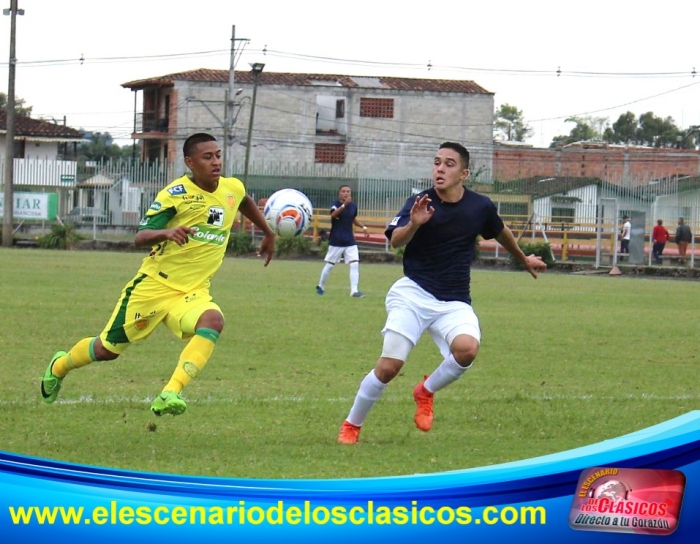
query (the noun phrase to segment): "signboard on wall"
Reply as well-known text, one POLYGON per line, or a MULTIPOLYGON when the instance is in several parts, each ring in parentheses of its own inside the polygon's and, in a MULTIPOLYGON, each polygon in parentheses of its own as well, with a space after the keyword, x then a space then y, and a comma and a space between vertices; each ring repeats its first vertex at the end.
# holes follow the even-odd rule
MULTIPOLYGON (((40 193, 18 192, 13 194, 13 218, 25 220, 29 219, 40 220, 53 220, 56 218, 58 205, 58 195, 55 193, 40 193)), ((4 216, 4 196, 0 193, 0 217, 4 216)))

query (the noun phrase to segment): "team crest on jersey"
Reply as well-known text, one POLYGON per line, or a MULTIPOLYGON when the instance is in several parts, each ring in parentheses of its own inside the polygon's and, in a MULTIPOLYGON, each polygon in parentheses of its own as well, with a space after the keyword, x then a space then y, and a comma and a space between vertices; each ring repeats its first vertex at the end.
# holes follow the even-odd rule
POLYGON ((224 219, 224 208, 216 206, 209 207, 209 213, 207 221, 207 225, 212 225, 220 227, 223 225, 224 219))
POLYGON ((229 209, 235 209, 236 205, 236 199, 235 195, 229 193, 226 197, 226 202, 229 209))
POLYGON ((183 184, 179 184, 177 185, 172 187, 168 189, 169 194, 173 196, 181 195, 186 193, 186 190, 183 184))

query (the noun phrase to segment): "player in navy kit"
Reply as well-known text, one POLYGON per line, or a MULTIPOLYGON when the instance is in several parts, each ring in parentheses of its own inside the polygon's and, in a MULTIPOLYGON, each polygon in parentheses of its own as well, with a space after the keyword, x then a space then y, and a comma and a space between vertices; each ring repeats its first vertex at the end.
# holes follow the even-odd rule
POLYGON ((325 291, 325 285, 334 265, 343 259, 350 269, 350 296, 357 298, 365 297, 358 289, 359 283, 359 253, 353 230, 353 226, 361 227, 367 236, 367 227, 357 220, 357 206, 352 200, 351 187, 344 185, 339 188, 339 200, 335 201, 330 209, 331 223, 331 229, 329 237, 329 247, 325 259, 325 263, 316 290, 318 295, 323 295, 325 291))
POLYGON ((471 306, 470 287, 470 270, 478 235, 486 239, 495 239, 518 260, 534 278, 547 267, 541 258, 523 253, 509 229, 503 223, 490 199, 462 186, 469 173, 469 152, 460 143, 446 142, 441 145, 434 159, 433 170, 433 187, 407 200, 403 208, 390 224, 385 233, 394 248, 405 247, 403 259, 404 276, 393 284, 386 297, 387 320, 382 331, 384 338, 382 353, 375 367, 362 381, 348 416, 341 426, 338 441, 344 444, 357 444, 361 428, 370 410, 383 393, 387 385, 400 371, 409 353, 426 329, 440 350, 443 360, 434 371, 414 388, 414 400, 417 404, 414 422, 424 433, 431 429, 433 421, 433 394, 462 376, 476 358, 481 338, 479 321, 471 306))

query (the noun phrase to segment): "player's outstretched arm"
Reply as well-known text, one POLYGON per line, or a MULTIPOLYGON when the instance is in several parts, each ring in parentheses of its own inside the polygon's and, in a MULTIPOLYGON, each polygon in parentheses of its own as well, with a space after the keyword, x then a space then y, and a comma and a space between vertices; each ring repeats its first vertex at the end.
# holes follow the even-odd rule
POLYGON ((417 196, 410 211, 410 219, 409 223, 401 227, 397 227, 393 232, 391 238, 392 247, 395 249, 402 247, 408 244, 415 234, 420 226, 424 224, 431 218, 434 213, 434 209, 430 204, 431 200, 426 193, 422 196, 417 196))
POLYGON ((509 228, 504 226, 504 228, 496 238, 497 241, 512 255, 521 262, 527 271, 537 280, 538 272, 544 272, 547 267, 546 265, 539 256, 531 255, 526 256, 519 246, 512 233, 509 228))
POLYGON ((246 195, 238 208, 244 216, 248 219, 265 234, 269 234, 274 236, 274 233, 267 223, 263 214, 251 197, 246 195))
POLYGON ((135 239, 135 245, 138 247, 149 247, 164 241, 169 240, 174 242, 181 246, 187 243, 189 234, 195 233, 192 228, 185 226, 178 226, 168 229, 144 229, 137 232, 135 239))
POLYGON ((276 235, 268 225, 263 214, 250 196, 246 195, 238 208, 244 216, 254 223, 254 225, 264 232, 264 236, 257 256, 265 256, 264 266, 267 266, 272 258, 274 253, 276 235))
POLYGON ((369 237, 367 226, 363 224, 356 218, 354 218, 353 223, 356 226, 363 230, 365 237, 369 237))

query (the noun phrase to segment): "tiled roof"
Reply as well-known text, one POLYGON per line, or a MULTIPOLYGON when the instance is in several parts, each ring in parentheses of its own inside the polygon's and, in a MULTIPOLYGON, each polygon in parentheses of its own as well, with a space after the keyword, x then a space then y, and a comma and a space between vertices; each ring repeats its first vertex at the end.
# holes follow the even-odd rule
MULTIPOLYGON (((70 138, 82 139, 82 132, 67 126, 56 124, 50 122, 21 115, 15 115, 15 137, 22 137, 70 138)), ((7 110, 0 110, 0 129, 4 134, 7 130, 7 110)))
MULTIPOLYGON (((261 85, 314 86, 334 86, 354 88, 369 88, 404 91, 446 92, 488 94, 492 94, 473 81, 463 80, 425 79, 342 75, 330 74, 281 73, 271 72, 261 72, 259 81, 261 85)), ((122 84, 123 87, 135 90, 156 86, 165 87, 173 86, 175 81, 212 82, 225 83, 229 82, 229 70, 198 69, 190 71, 183 72, 133 81, 122 84)), ((234 80, 243 84, 252 84, 254 79, 251 71, 235 71, 234 80)))

